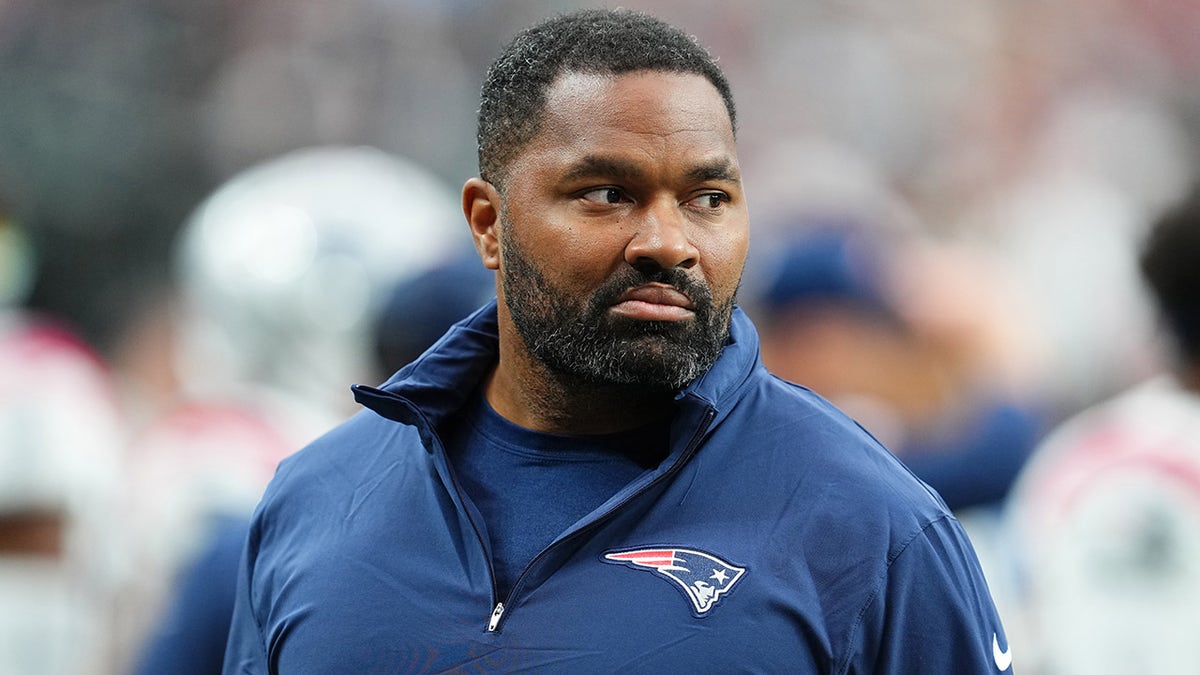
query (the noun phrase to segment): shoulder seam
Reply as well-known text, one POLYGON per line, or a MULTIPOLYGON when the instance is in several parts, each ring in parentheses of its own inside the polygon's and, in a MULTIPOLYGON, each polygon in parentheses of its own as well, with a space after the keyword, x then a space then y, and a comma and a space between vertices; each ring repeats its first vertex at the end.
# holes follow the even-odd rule
MULTIPOLYGON (((913 541, 925 534, 930 528, 939 523, 954 518, 950 513, 944 513, 939 516, 930 520, 914 532, 893 552, 889 554, 883 572, 877 580, 875 588, 869 595, 857 614, 853 627, 847 636, 847 646, 851 643, 861 629, 863 620, 869 608, 875 603, 887 580, 892 565, 908 548, 913 541)), ((840 659, 834 673, 847 674, 852 654, 848 649, 840 659)))

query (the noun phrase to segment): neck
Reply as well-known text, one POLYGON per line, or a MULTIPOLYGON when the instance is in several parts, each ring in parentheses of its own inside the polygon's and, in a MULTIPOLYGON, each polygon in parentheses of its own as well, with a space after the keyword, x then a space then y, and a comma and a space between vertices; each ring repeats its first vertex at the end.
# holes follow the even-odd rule
POLYGON ((672 409, 674 396, 671 392, 652 390, 640 385, 599 385, 580 382, 576 379, 553 372, 524 351, 506 348, 502 345, 499 363, 485 384, 485 394, 489 403, 499 414, 515 424, 539 432, 569 434, 605 434, 632 429, 669 415, 672 409))

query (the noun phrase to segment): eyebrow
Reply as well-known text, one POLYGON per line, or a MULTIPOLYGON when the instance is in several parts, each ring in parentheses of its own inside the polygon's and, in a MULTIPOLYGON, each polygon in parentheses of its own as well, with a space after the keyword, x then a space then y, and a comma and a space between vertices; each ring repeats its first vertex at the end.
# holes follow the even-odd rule
POLYGON ((588 155, 571 165, 563 175, 564 179, 572 180, 598 176, 609 176, 620 179, 635 180, 643 176, 644 172, 632 163, 618 159, 593 155, 588 155))
POLYGON ((741 178, 739 171, 731 160, 723 158, 692 167, 687 173, 688 178, 693 182, 720 181, 740 182, 741 178))
MULTIPOLYGON (((634 163, 615 158, 589 154, 571 165, 562 176, 566 181, 599 176, 611 177, 621 180, 635 181, 644 177, 646 173, 634 163)), ((741 178, 734 163, 725 157, 697 165, 687 169, 686 176, 690 182, 703 182, 717 180, 723 181, 740 182, 741 178)))

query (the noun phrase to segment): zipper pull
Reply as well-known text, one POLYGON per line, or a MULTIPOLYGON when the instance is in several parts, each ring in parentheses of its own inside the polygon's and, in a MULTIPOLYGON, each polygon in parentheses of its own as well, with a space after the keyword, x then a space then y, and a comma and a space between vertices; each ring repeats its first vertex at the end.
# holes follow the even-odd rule
POLYGON ((495 607, 491 615, 487 630, 489 632, 494 632, 504 612, 504 607, 503 603, 498 603, 495 607))

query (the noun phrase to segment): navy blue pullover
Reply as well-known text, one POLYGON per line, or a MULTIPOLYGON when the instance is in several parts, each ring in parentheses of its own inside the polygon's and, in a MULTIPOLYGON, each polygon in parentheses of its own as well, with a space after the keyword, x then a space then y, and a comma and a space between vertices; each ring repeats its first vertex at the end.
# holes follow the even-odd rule
POLYGON ((435 428, 461 406, 498 358, 494 302, 453 327, 437 344, 379 388, 354 386, 356 399, 368 408, 283 462, 255 513, 244 554, 225 673, 593 672, 995 673, 1008 671, 1011 652, 970 542, 941 499, 866 432, 816 394, 768 374, 759 360, 757 336, 748 317, 735 309, 730 342, 712 369, 678 394, 667 458, 561 534, 526 566, 506 597, 497 597, 485 527, 454 476, 435 428))

